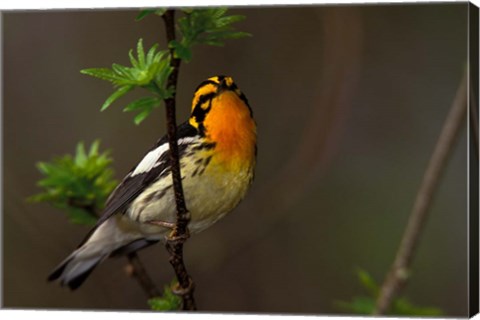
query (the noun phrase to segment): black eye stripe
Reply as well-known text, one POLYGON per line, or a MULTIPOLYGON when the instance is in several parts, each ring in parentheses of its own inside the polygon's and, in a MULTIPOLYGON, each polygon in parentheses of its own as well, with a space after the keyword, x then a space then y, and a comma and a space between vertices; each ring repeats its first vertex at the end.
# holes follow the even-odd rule
POLYGON ((197 103, 194 108, 192 112, 191 117, 195 119, 195 121, 198 125, 198 129, 202 135, 205 133, 205 128, 203 124, 203 122, 206 116, 206 114, 210 111, 211 107, 212 100, 216 95, 217 94, 214 92, 200 96, 197 103), (208 107, 204 109, 202 105, 206 103, 208 102, 208 107))
MULTIPOLYGON (((202 109, 201 106, 206 102, 214 98, 217 94, 216 92, 210 92, 212 93, 205 94, 200 96, 197 103, 196 104, 193 111, 195 113, 197 109, 201 109, 197 112, 206 112, 207 110, 202 109)), ((209 109, 208 107, 207 109, 209 109)))

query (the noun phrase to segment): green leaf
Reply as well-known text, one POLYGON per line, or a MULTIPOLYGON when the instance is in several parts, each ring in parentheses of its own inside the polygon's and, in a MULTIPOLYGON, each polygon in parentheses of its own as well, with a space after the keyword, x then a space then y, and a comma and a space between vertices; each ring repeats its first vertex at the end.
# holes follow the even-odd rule
POLYGON ((152 111, 152 109, 144 109, 143 111, 138 114, 134 117, 134 122, 137 126, 138 125, 142 122, 149 116, 152 111))
POLYGON ((134 68, 138 68, 139 66, 138 62, 133 55, 133 51, 131 48, 129 51, 129 56, 130 62, 134 68))
POLYGON ((145 67, 145 57, 143 45, 143 40, 144 39, 140 38, 137 44, 137 54, 139 69, 144 69, 145 67))
POLYGON ((91 157, 97 156, 98 154, 98 153, 100 142, 99 140, 95 140, 92 144, 90 148, 88 156, 91 157))
POLYGON ((223 46, 223 40, 246 37, 250 35, 249 33, 236 31, 233 28, 232 24, 242 20, 246 17, 239 15, 234 15, 230 16, 226 15, 228 8, 209 8, 207 9, 197 9, 181 10, 186 14, 178 20, 178 28, 182 36, 181 40, 169 43, 170 47, 174 49, 175 57, 186 61, 190 61, 192 56, 191 49, 196 44, 205 44, 219 46, 223 46))
POLYGON ((135 21, 139 21, 143 19, 147 16, 151 14, 159 15, 160 16, 164 14, 167 10, 167 8, 162 8, 160 9, 145 9, 141 11, 140 12, 135 19, 135 21))
POLYGON ((234 23, 239 22, 245 20, 245 16, 239 15, 234 15, 230 16, 218 17, 216 23, 217 28, 226 27, 234 23))
POLYGON ((124 85, 126 86, 119 87, 113 94, 109 96, 102 106, 101 109, 101 111, 103 111, 109 107, 112 103, 118 99, 123 96, 134 88, 134 86, 130 85, 124 85))
MULTIPOLYGON (((173 69, 170 65, 170 59, 164 59, 158 62, 159 66, 159 70, 156 75, 155 79, 155 83, 157 88, 164 89, 166 85, 168 78, 173 70, 173 69)), ((165 100, 165 96, 161 96, 164 98, 165 100)))
POLYGON ((391 314, 403 315, 422 316, 439 316, 443 315, 442 310, 437 308, 431 307, 420 307, 412 305, 406 298, 399 298, 394 301, 391 314))
POLYGON ((172 292, 169 286, 164 287, 163 297, 156 297, 148 300, 149 305, 152 310, 161 311, 172 311, 179 310, 181 303, 181 298, 176 295, 172 292))
MULTIPOLYGON (((335 301, 334 303, 337 308, 341 310, 356 314, 371 314, 374 312, 379 292, 379 285, 375 282, 373 278, 366 270, 358 269, 356 273, 360 282, 365 289, 369 292, 369 296, 358 296, 353 298, 351 302, 335 301)), ((438 316, 443 314, 441 309, 430 307, 421 307, 413 305, 405 297, 400 297, 393 300, 391 309, 388 315, 407 316, 438 316)))
POLYGON ((140 109, 148 108, 152 109, 160 104, 161 100, 155 97, 145 97, 136 100, 126 106, 123 110, 124 112, 133 111, 140 109))
POLYGON ((123 80, 130 79, 134 78, 132 72, 132 71, 130 68, 114 63, 113 62, 112 67, 113 71, 123 80))
POLYGON ((139 21, 143 19, 147 16, 154 13, 155 11, 155 9, 145 9, 141 11, 140 12, 135 19, 135 21, 139 21))
POLYGON ((67 211, 68 219, 69 217, 70 222, 75 224, 91 226, 95 225, 97 218, 84 209, 81 208, 69 207, 67 211))
POLYGON ((201 38, 201 42, 207 44, 217 46, 223 46, 224 44, 223 40, 240 38, 250 36, 250 34, 245 32, 227 31, 222 31, 220 32, 213 32, 208 34, 201 38))
POLYGON ((43 162, 39 162, 38 164, 37 162, 37 167, 40 172, 44 174, 48 174, 50 171, 50 165, 47 163, 43 162))
POLYGON ((117 75, 113 70, 106 68, 90 68, 88 69, 84 69, 80 71, 83 74, 95 77, 100 79, 105 80, 112 82, 114 82, 118 80, 122 80, 122 78, 117 75))
POLYGON ((352 302, 346 302, 340 301, 334 302, 337 308, 350 313, 366 315, 367 314, 372 314, 374 310, 375 306, 375 300, 369 297, 354 297, 352 302))
POLYGON ((147 65, 151 65, 152 63, 160 61, 160 60, 162 57, 162 52, 157 53, 158 57, 156 55, 156 49, 158 48, 158 44, 154 44, 149 50, 146 57, 146 63, 147 65), (154 58, 155 56, 155 60, 154 58))
POLYGON ((41 162, 36 165, 43 177, 36 184, 42 189, 41 193, 31 196, 27 200, 31 202, 47 202, 54 206, 65 211, 72 223, 90 224, 96 220, 96 214, 101 211, 109 195, 117 185, 117 181, 113 178, 113 171, 110 167, 112 161, 107 152, 99 153, 99 141, 95 141, 88 149, 88 155, 83 142, 77 143, 75 155, 66 155, 56 158, 49 162, 41 162))
POLYGON ((167 8, 161 8, 156 10, 155 9, 155 14, 159 16, 161 16, 169 9, 167 8))
POLYGON ((75 165, 78 166, 84 166, 87 160, 87 155, 86 155, 84 146, 83 142, 81 142, 77 144, 75 160, 75 165))
POLYGON ((192 58, 192 54, 190 49, 175 40, 172 40, 169 45, 170 47, 174 49, 174 54, 175 58, 181 59, 187 61, 185 62, 189 62, 192 58))
POLYGON ((364 270, 359 268, 358 270, 357 268, 357 275, 360 282, 363 286, 373 297, 377 297, 379 293, 379 287, 378 285, 373 278, 368 272, 364 270))

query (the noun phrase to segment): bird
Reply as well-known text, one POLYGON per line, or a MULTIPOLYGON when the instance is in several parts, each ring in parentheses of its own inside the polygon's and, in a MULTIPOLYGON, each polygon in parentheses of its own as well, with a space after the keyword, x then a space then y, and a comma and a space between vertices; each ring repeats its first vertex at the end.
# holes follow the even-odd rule
MULTIPOLYGON (((199 84, 195 91, 192 101, 191 113, 189 119, 177 127, 177 141, 185 203, 190 214, 188 228, 189 234, 195 234, 209 227, 234 209, 246 195, 253 181, 257 152, 257 128, 250 105, 244 93, 240 90, 231 77, 220 75, 211 77, 199 84)), ((107 199, 101 216, 76 249, 61 262, 48 277, 48 281, 58 281, 61 286, 67 286, 72 290, 77 289, 87 278, 98 264, 109 258, 131 253, 164 240, 174 227, 176 220, 176 209, 175 196, 172 183, 168 138, 164 136, 144 155, 140 162, 129 171, 107 199)))

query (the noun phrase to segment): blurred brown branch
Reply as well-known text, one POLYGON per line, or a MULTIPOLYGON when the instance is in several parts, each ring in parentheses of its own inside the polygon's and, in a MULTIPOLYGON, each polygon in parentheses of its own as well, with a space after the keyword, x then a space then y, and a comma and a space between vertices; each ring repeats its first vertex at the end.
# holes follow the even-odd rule
POLYGON ((374 313, 374 315, 381 315, 387 313, 394 298, 405 285, 409 277, 409 273, 415 251, 418 246, 420 237, 428 217, 429 209, 435 192, 439 184, 440 179, 447 163, 448 158, 452 151, 456 138, 462 127, 462 125, 467 109, 467 72, 463 75, 454 100, 448 114, 425 172, 419 189, 406 227, 398 250, 394 261, 382 285, 374 313))
POLYGON ((152 298, 160 296, 162 294, 156 286, 153 281, 148 274, 141 261, 137 253, 134 252, 127 255, 128 263, 127 268, 127 272, 136 279, 146 294, 148 298, 152 298))
MULTIPOLYGON (((174 269, 178 282, 178 288, 173 288, 173 292, 182 297, 183 302, 182 307, 183 310, 196 310, 195 300, 193 295, 194 289, 194 284, 186 269, 183 258, 183 244, 189 236, 187 226, 190 219, 189 213, 186 207, 184 197, 180 169, 177 140, 175 106, 175 89, 172 97, 165 99, 168 139, 170 151, 170 162, 177 210, 176 223, 172 232, 166 240, 166 247, 170 255, 170 262, 174 269)), ((170 65, 173 69, 167 81, 167 88, 172 87, 176 89, 180 64, 180 59, 174 58, 174 49, 170 48, 170 65)), ((165 12, 163 16, 165 25, 168 44, 175 39, 175 24, 174 17, 175 11, 170 9, 165 12)))

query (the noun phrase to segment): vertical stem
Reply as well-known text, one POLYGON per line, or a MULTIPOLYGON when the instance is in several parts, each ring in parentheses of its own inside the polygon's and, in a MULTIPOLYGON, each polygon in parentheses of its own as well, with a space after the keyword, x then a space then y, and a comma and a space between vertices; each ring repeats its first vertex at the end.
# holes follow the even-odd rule
MULTIPOLYGON (((175 58, 173 49, 170 49, 170 65, 173 69, 167 81, 167 88, 171 87, 175 89, 172 97, 165 99, 167 123, 167 130, 170 152, 170 158, 172 177, 176 203, 177 213, 176 225, 173 231, 167 239, 166 247, 170 254, 170 261, 175 271, 178 282, 178 287, 172 290, 183 298, 182 310, 196 310, 196 307, 193 295, 194 289, 194 285, 186 269, 183 258, 183 245, 189 235, 187 226, 190 219, 189 213, 186 207, 184 197, 181 176, 179 159, 176 128, 175 99, 180 63, 180 59, 175 58)), ((175 39, 175 31, 174 10, 167 10, 163 16, 165 24, 168 43, 175 39)))
POLYGON ((405 285, 408 279, 409 272, 418 243, 427 219, 433 196, 439 184, 440 178, 443 172, 454 145, 455 139, 461 128, 467 109, 467 75, 466 72, 463 76, 455 97, 423 177, 421 185, 419 189, 405 230, 398 250, 394 261, 382 285, 374 313, 376 315, 385 314, 389 309, 395 297, 405 285))
MULTIPOLYGON (((176 136, 176 90, 177 86, 179 69, 181 60, 174 58, 173 49, 170 50, 170 66, 172 67, 172 71, 167 81, 167 88, 171 87, 175 89, 171 98, 165 99, 167 123, 167 131, 170 151, 170 161, 171 163, 173 184, 177 209, 177 228, 184 234, 189 218, 184 199, 181 177, 178 150, 178 146, 176 136)), ((168 10, 163 16, 165 23, 168 42, 175 40, 174 15, 174 10, 168 10)))

